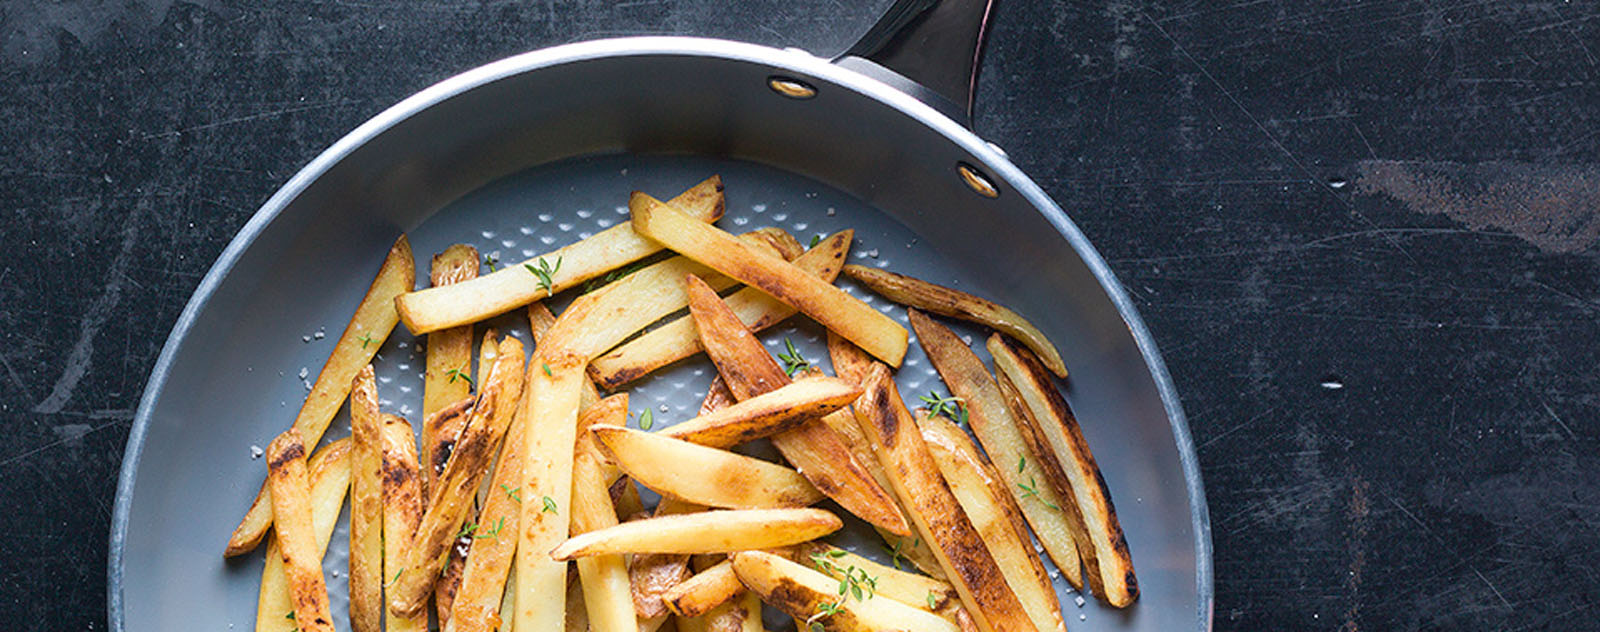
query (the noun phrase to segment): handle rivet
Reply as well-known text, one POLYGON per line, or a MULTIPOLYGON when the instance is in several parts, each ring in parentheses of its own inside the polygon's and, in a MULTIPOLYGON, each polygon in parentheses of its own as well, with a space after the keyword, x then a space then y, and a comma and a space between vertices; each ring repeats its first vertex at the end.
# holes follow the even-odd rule
POLYGON ((804 82, 793 78, 774 75, 768 78, 767 82, 770 89, 783 96, 799 100, 809 99, 815 97, 817 93, 815 88, 804 82))
POLYGON ((956 169, 962 180, 971 190, 984 197, 993 199, 999 196, 1000 192, 992 183, 990 179, 975 167, 965 162, 958 162, 956 169))

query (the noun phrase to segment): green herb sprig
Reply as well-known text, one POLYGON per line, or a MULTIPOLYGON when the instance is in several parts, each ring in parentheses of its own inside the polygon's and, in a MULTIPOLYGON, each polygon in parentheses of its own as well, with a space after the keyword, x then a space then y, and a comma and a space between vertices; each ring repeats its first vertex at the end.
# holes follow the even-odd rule
POLYGON ((523 264, 526 269, 536 277, 539 287, 545 290, 548 296, 553 294, 553 284, 552 277, 559 269, 562 263, 562 257, 558 257, 557 261, 553 267, 542 257, 537 260, 538 266, 527 263, 523 264))

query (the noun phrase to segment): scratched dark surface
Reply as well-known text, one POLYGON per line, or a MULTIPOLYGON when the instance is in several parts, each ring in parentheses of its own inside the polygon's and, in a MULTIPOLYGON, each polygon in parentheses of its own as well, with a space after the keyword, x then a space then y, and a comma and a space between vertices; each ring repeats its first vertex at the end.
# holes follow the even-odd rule
MULTIPOLYGON (((1218 629, 1600 629, 1600 352, 1600 57, 1600 5, 1593 1, 1455 2, 1422 1, 1000 2, 983 68, 975 127, 1037 179, 1083 227, 1133 293, 1174 374, 1199 447, 1214 528, 1218 629)), ((133 409, 164 338, 202 274, 252 212, 303 163, 361 121, 422 87, 481 63, 545 45, 623 34, 692 33, 833 53, 864 30, 886 4, 767 0, 730 6, 713 0, 560 3, 483 1, 253 2, 10 0, 0 13, 0 340, 0 494, 0 617, 18 629, 104 629, 105 562, 112 493, 133 409)))

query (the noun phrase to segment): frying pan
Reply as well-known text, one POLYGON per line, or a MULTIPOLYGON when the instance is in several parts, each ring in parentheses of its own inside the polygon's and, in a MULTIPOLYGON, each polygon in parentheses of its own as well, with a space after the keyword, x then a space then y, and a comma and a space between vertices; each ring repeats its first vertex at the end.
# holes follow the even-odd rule
MULTIPOLYGON (((502 60, 445 80, 379 114, 324 151, 272 196, 227 247, 184 309, 150 377, 131 431, 118 487, 110 544, 109 615, 112 630, 244 629, 253 623, 260 554, 225 562, 219 551, 265 474, 250 452, 287 426, 392 239, 407 232, 421 264, 449 243, 467 242, 512 263, 626 220, 625 195, 634 188, 665 198, 715 172, 727 185, 726 227, 780 225, 801 237, 852 227, 858 232, 851 258, 973 291, 1029 315, 1060 347, 1073 375, 1065 385, 1112 492, 1140 575, 1141 599, 1121 612, 1062 590, 1064 616, 1072 630, 1209 630, 1212 594, 1209 525, 1197 464, 1179 400, 1152 340, 1121 285, 1069 218, 997 148, 968 130, 973 78, 990 0, 904 0, 838 60, 730 41, 673 37, 609 39, 554 47, 502 60)), ((687 419, 710 379, 707 362, 690 360, 632 387, 634 406, 652 406, 662 421, 687 419)), ((387 409, 411 416, 420 396, 418 341, 401 326, 379 352, 379 385, 387 409)), ((907 395, 942 387, 915 343, 896 378, 907 395)), ((793 339, 808 357, 825 358, 818 327, 796 317, 763 339, 793 339)), ((342 623, 346 537, 341 523, 326 565, 337 618, 342 623)), ((507 315, 492 324, 517 333, 516 317, 507 315)), ((904 312, 877 298, 874 305, 903 320, 904 312)), ((982 337, 978 329, 956 325, 958 333, 982 337)), ((844 283, 856 295, 872 302, 872 294, 844 283)), ((333 437, 348 426, 335 419, 333 437)))

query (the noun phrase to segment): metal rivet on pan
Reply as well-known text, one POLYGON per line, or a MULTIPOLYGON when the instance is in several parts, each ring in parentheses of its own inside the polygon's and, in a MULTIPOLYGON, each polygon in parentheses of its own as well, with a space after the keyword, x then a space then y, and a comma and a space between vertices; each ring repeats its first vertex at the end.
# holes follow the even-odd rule
POLYGON ((809 99, 816 96, 817 90, 810 85, 800 80, 775 75, 768 78, 768 86, 774 91, 781 95, 795 99, 809 99))
POLYGON ((957 163, 957 170, 964 183, 975 192, 987 198, 997 198, 1000 193, 987 176, 973 166, 964 162, 957 163))

